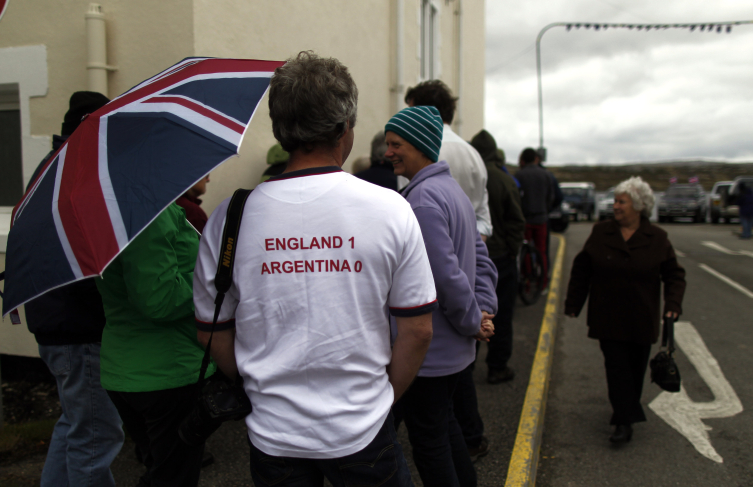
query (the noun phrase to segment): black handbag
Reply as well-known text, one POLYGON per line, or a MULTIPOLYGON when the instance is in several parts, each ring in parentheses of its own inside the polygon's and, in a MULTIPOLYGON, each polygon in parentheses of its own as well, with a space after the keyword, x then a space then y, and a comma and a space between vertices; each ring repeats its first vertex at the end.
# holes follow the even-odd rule
POLYGON ((666 349, 660 350, 654 358, 650 360, 651 380, 664 390, 670 392, 679 392, 681 388, 681 379, 679 370, 673 356, 675 350, 674 345, 674 318, 664 317, 662 343, 661 347, 666 349))

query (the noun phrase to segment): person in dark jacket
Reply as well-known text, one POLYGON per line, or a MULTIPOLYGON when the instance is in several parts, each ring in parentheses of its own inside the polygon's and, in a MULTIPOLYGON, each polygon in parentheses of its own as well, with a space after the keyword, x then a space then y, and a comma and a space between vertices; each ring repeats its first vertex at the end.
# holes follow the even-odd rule
POLYGON ((518 271, 516 258, 523 240, 526 222, 521 207, 520 193, 515 182, 511 176, 502 170, 505 161, 500 158, 495 140, 487 131, 483 130, 472 139, 471 143, 481 155, 486 165, 488 176, 487 185, 489 196, 489 205, 492 221, 493 233, 486 242, 490 257, 496 266, 499 275, 496 290, 498 302, 498 311, 493 320, 495 327, 495 335, 490 338, 486 360, 488 369, 487 382, 494 384, 513 379, 514 372, 507 364, 512 352, 512 327, 513 311, 517 294, 518 271))
POLYGON ((746 239, 751 239, 751 227, 753 224, 753 188, 748 187, 744 182, 739 182, 739 189, 738 203, 739 207, 739 216, 742 227, 742 232, 739 238, 746 239))
POLYGON ((385 135, 382 130, 373 137, 371 144, 371 167, 354 175, 359 178, 377 185, 383 187, 397 191, 397 177, 394 173, 392 163, 384 157, 387 150, 387 146, 385 142, 385 135))
POLYGON ((664 316, 678 317, 682 311, 681 305, 685 289, 685 271, 679 264, 666 232, 648 221, 654 205, 654 196, 649 186, 639 177, 634 177, 620 183, 615 189, 614 219, 596 224, 583 249, 574 259, 565 305, 565 315, 572 317, 578 316, 587 298, 589 302, 587 323, 589 328, 588 337, 599 340, 605 361, 609 398, 613 411, 610 423, 617 426, 609 440, 613 442, 627 442, 632 438, 632 423, 647 421, 640 402, 644 377, 652 344, 657 341, 662 313, 660 307, 661 285, 664 284, 664 316))
POLYGON ((199 233, 203 233, 204 228, 207 222, 208 218, 205 212, 200 206, 202 201, 199 197, 206 193, 206 185, 210 180, 209 174, 194 185, 180 197, 176 200, 176 204, 184 209, 188 221, 199 233))
MULTIPOLYGON (((100 348, 105 319, 102 301, 93 279, 85 279, 50 291, 27 303, 25 307, 27 325, 38 343, 40 356, 56 378, 62 413, 54 428, 41 478, 41 486, 75 485, 80 486, 115 486, 110 465, 122 447, 124 436, 118 412, 100 383, 100 348)), ((30 186, 50 157, 56 152, 79 125, 83 117, 97 110, 109 102, 103 94, 92 92, 76 92, 71 97, 60 135, 53 136, 53 149, 42 161, 30 181, 30 186)))
POLYGON ((536 151, 531 148, 527 148, 522 151, 519 160, 519 169, 514 176, 519 181, 522 195, 522 208, 526 221, 525 238, 534 245, 541 255, 544 278, 541 286, 545 289, 548 285, 548 265, 546 240, 547 240, 548 215, 551 210, 555 198, 553 183, 549 172, 539 165, 540 159, 536 151))

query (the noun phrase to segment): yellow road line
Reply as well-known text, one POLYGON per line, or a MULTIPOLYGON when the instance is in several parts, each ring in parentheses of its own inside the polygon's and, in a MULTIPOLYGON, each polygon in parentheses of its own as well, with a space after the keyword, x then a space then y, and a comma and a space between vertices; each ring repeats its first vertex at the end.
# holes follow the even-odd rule
POLYGON ((505 487, 531 487, 535 485, 536 473, 543 430, 547 396, 556 334, 558 298, 562 275, 562 270, 565 253, 565 238, 559 234, 552 234, 559 239, 559 244, 543 319, 536 351, 515 442, 508 470, 505 487))

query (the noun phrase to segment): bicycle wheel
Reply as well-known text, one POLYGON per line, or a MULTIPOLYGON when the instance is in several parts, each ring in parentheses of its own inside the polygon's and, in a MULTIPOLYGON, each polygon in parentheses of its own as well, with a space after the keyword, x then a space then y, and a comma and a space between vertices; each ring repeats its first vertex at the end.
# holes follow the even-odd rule
POLYGON ((520 262, 519 295, 524 304, 531 305, 535 303, 541 294, 543 279, 543 271, 540 254, 536 248, 529 243, 524 243, 521 249, 520 262))

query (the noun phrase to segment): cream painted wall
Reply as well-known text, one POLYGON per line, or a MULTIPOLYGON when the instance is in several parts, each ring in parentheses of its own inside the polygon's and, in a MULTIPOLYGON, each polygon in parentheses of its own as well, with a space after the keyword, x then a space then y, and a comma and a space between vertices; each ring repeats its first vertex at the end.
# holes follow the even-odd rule
MULTIPOLYGON (((394 47, 391 28, 394 13, 388 0, 336 0, 325 2, 314 0, 258 0, 254 2, 239 2, 231 0, 195 0, 195 53, 200 56, 239 57, 279 60, 284 60, 303 50, 314 50, 318 55, 336 57, 348 67, 359 89, 359 107, 354 149, 344 168, 350 171, 351 164, 357 157, 369 154, 371 137, 384 126, 391 114, 394 103, 390 90, 394 77, 393 57, 394 47)), ((212 209, 238 186, 254 187, 266 166, 266 151, 275 143, 268 115, 267 99, 265 97, 247 132, 238 158, 227 163, 215 171, 204 198, 206 209, 212 209)))

